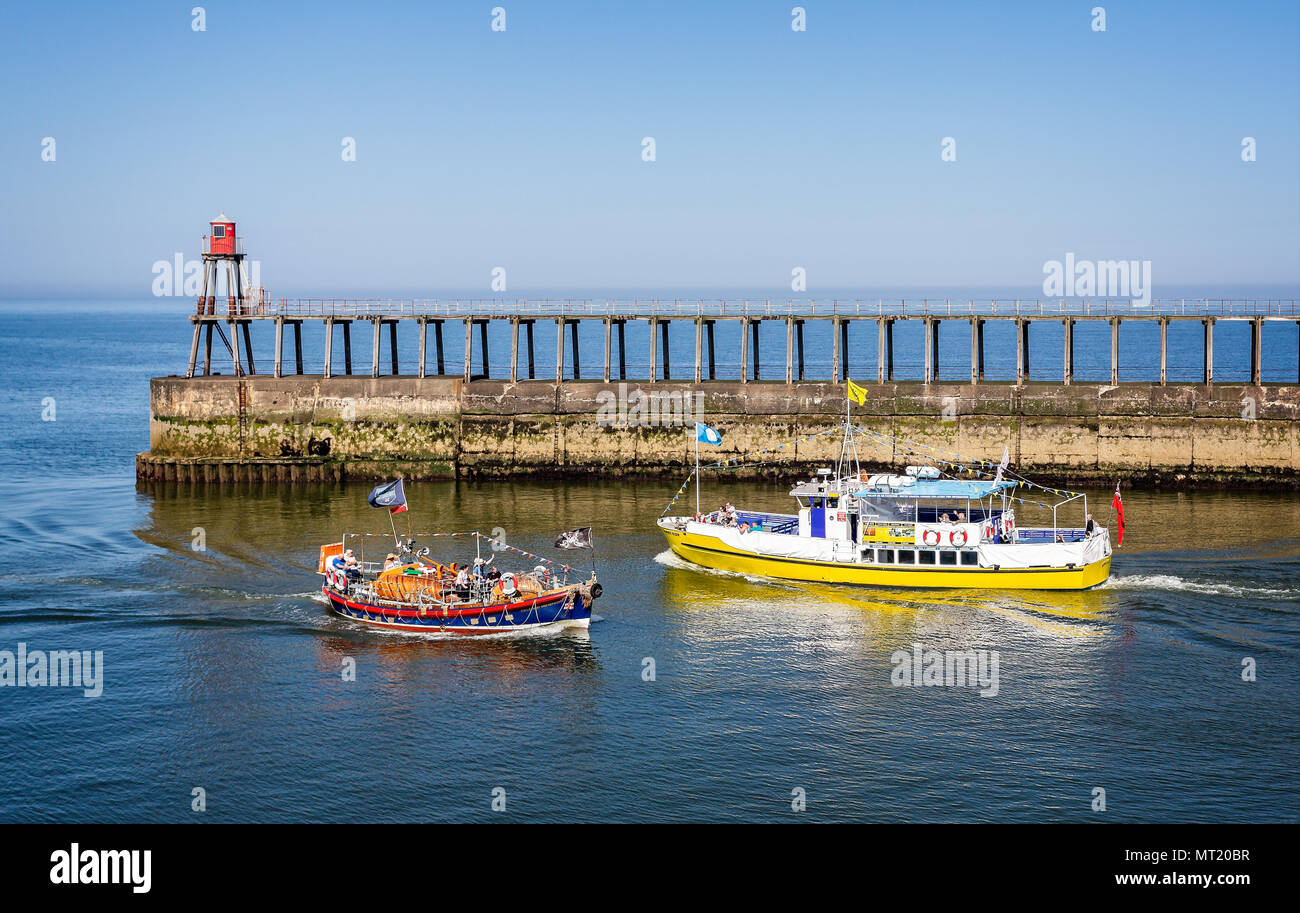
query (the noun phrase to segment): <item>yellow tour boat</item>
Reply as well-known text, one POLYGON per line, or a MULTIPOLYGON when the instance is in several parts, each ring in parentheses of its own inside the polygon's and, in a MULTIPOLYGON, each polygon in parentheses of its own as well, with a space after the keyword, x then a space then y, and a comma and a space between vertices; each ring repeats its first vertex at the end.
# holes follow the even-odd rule
MULTIPOLYGON (((1083 494, 1043 488, 1064 499, 1052 506, 1052 527, 1019 527, 1015 517, 1016 489, 1032 484, 1025 480, 1003 478, 1006 456, 992 479, 946 478, 938 465, 907 466, 905 474, 866 474, 859 470, 852 425, 847 419, 839 464, 795 485, 789 493, 799 504, 797 512, 785 514, 726 507, 705 515, 698 512, 691 516, 660 516, 658 525, 675 555, 706 568, 791 580, 884 587, 1085 590, 1108 580, 1112 552, 1109 531, 1093 523, 1083 494), (1082 499, 1083 526, 1056 526, 1057 507, 1082 499)), ((716 444, 720 433, 704 425, 696 440, 716 444)))

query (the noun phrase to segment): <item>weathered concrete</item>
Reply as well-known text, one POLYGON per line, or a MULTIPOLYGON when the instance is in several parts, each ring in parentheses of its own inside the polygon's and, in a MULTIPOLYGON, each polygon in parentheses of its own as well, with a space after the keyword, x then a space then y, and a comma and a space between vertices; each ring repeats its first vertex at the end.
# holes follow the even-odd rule
MULTIPOLYGON (((723 447, 707 448, 710 461, 760 450, 837 424, 844 412, 843 386, 824 383, 619 383, 481 380, 467 383, 459 377, 214 377, 154 378, 151 384, 151 450, 136 461, 139 477, 186 480, 323 480, 390 477, 397 471, 413 478, 532 474, 677 474, 694 459, 692 424, 697 418, 724 431, 723 447), (239 417, 239 385, 243 384, 247 403, 242 446, 239 417)), ((1124 479, 1137 483, 1192 485, 1207 482, 1254 482, 1300 487, 1300 388, 1232 385, 924 384, 911 382, 868 385, 867 404, 853 409, 854 419, 871 430, 974 457, 997 459, 1010 443, 1014 467, 1042 478, 1079 482, 1124 479)), ((829 435, 772 456, 781 474, 824 464, 835 455, 839 440, 829 435)), ((860 438, 863 460, 893 466, 916 460, 860 438)))

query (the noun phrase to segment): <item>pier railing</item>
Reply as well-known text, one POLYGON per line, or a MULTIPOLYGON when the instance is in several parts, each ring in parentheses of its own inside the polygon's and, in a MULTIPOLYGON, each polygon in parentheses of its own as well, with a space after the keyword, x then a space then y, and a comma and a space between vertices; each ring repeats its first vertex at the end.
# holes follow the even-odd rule
POLYGON ((396 318, 465 319, 470 318, 611 318, 615 319, 730 318, 771 319, 798 318, 958 318, 1127 317, 1300 318, 1300 305, 1295 298, 1156 298, 1145 304, 1128 299, 1099 298, 644 298, 446 298, 424 299, 371 298, 268 298, 263 303, 235 302, 229 312, 238 316, 353 319, 396 318))

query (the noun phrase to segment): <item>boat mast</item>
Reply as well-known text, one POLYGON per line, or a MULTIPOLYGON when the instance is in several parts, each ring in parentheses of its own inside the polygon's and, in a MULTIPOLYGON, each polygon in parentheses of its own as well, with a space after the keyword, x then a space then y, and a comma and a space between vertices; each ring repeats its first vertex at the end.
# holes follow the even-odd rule
POLYGON ((860 468, 858 454, 852 429, 851 414, 851 399, 846 395, 846 414, 844 424, 844 436, 842 440, 841 449, 836 468, 836 476, 837 490, 841 491, 845 490, 843 481, 851 465, 852 476, 856 483, 860 476, 860 468))

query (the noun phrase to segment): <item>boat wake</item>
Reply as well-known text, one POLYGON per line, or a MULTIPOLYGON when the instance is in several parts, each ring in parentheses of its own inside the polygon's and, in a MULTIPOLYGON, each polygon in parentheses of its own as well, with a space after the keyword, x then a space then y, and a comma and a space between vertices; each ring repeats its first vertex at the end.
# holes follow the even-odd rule
POLYGON ((745 580, 752 583, 759 583, 779 587, 792 588, 785 582, 764 576, 711 568, 688 561, 675 554, 671 549, 667 549, 653 557, 655 562, 666 567, 696 572, 734 579, 745 580))
POLYGON ((1300 589, 1252 588, 1217 582, 1189 580, 1175 575, 1156 574, 1148 575, 1113 576, 1095 589, 1102 590, 1158 590, 1224 596, 1272 599, 1300 599, 1300 589))

